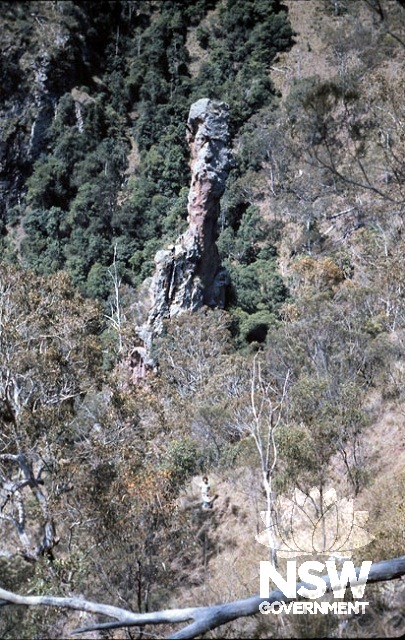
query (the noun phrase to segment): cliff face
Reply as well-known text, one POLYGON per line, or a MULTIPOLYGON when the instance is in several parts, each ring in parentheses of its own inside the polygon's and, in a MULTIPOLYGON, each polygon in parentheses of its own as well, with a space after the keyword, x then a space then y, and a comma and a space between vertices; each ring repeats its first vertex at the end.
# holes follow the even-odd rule
MULTIPOLYGON (((26 180, 32 173, 34 164, 41 155, 50 153, 52 135, 51 128, 57 113, 60 98, 70 93, 77 86, 95 87, 94 79, 104 66, 103 45, 110 30, 114 30, 120 3, 111 6, 94 3, 23 1, 1 3, 2 30, 0 40, 0 225, 8 216, 8 210, 23 202, 27 191, 26 180)), ((80 115, 77 101, 72 93, 76 108, 77 126, 80 131, 80 115)))
POLYGON ((174 244, 156 254, 155 259, 155 273, 150 284, 151 304, 148 320, 139 332, 149 354, 153 338, 162 333, 164 320, 172 318, 186 311, 194 311, 205 305, 224 309, 229 278, 225 268, 221 266, 217 247, 215 242, 217 222, 220 209, 220 199, 224 192, 226 179, 234 163, 228 147, 228 108, 225 103, 202 99, 191 105, 187 125, 187 138, 189 143, 191 156, 191 183, 188 201, 188 229, 174 244))

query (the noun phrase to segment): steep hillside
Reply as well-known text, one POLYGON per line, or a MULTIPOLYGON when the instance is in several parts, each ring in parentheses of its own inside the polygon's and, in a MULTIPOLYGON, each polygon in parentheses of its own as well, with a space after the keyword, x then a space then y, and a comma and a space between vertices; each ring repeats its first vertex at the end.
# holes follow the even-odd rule
MULTIPOLYGON (((96 2, 1 2, 0 207, 0 587, 21 593, 84 597, 143 613, 167 608, 216 604, 250 596, 259 590, 259 562, 270 558, 270 550, 255 540, 263 529, 298 535, 300 548, 321 561, 336 557, 349 539, 356 564, 404 555, 405 428, 404 399, 404 90, 405 10, 398 0, 149 0, 96 2), (358 520, 367 532, 356 547, 350 533, 342 543, 340 528, 350 507, 369 515, 358 520), (207 473, 215 499, 212 509, 202 509, 199 483, 207 473), (295 522, 290 505, 305 511, 295 522), (324 535, 321 547, 315 534, 322 523, 324 535), (336 518, 332 523, 326 500, 331 500, 336 518), (159 327, 148 344, 157 315, 159 327)), ((395 580, 366 588, 367 615, 255 616, 233 621, 203 637, 400 637, 405 631, 403 580, 395 580)), ((74 628, 106 622, 98 613, 4 607, 0 627, 1 638, 64 638, 74 628)), ((161 629, 96 629, 79 635, 88 638, 174 634, 174 624, 161 629)))
POLYGON ((151 260, 164 239, 174 239, 184 225, 188 179, 188 150, 185 136, 188 107, 199 98, 225 98, 231 107, 231 124, 233 136, 257 109, 274 101, 274 91, 266 71, 277 53, 291 45, 291 29, 278 1, 271 4, 234 2, 228 7, 212 0, 195 3, 169 2, 109 3, 73 2, 3 3, 4 33, 3 86, 9 87, 3 107, 3 231, 6 251, 39 273, 48 274, 64 268, 87 295, 107 298, 106 273, 113 260, 115 242, 118 246, 122 275, 128 284, 139 284, 151 271, 151 260), (187 38, 192 29, 210 53, 196 76, 191 74, 187 38), (206 33, 199 23, 215 9, 218 17, 214 30, 206 33))
MULTIPOLYGON (((296 41, 291 50, 278 56, 271 68, 271 77, 282 96, 277 111, 270 116, 262 111, 249 129, 249 159, 253 167, 261 153, 261 167, 250 171, 249 180, 242 183, 266 222, 281 229, 278 236, 278 263, 293 295, 285 308, 287 322, 303 325, 305 349, 311 350, 311 329, 304 327, 312 315, 317 336, 311 358, 318 358, 328 331, 339 335, 339 318, 329 316, 333 304, 341 308, 348 328, 363 305, 377 304, 367 330, 383 338, 374 323, 388 320, 385 346, 390 352, 386 383, 380 377, 382 361, 376 364, 374 381, 363 396, 364 432, 355 429, 347 442, 360 484, 344 488, 348 458, 334 455, 328 462, 328 479, 343 495, 354 491, 357 506, 369 512, 369 529, 376 538, 365 554, 371 558, 404 549, 403 493, 405 477, 403 327, 404 246, 402 231, 403 205, 403 34, 403 10, 393 1, 380 16, 364 3, 330 3, 297 1, 286 2, 296 41), (385 522, 393 526, 388 535, 385 522)), ((172 602, 211 604, 226 592, 227 601, 248 596, 257 584, 260 553, 252 535, 261 527, 255 490, 258 480, 248 466, 213 479, 220 495, 214 525, 197 533, 203 549, 210 548, 208 567, 202 558, 202 585, 176 594, 172 602)), ((229 637, 313 637, 324 636, 355 637, 400 636, 404 628, 398 608, 404 593, 387 588, 374 594, 374 610, 364 622, 339 623, 331 618, 307 622, 289 616, 288 622, 256 620, 250 624, 236 623, 229 637)), ((315 399, 316 378, 325 376, 319 369, 313 380, 301 388, 300 404, 308 404, 308 411, 318 413, 321 406, 315 399)), ((280 330, 267 336, 270 367, 278 353, 271 341, 279 339, 280 330)), ((287 330, 288 350, 300 354, 293 328, 287 330)), ((327 407, 335 424, 342 420, 342 398, 335 409, 327 407)), ((344 385, 353 383, 353 375, 346 369, 344 385)), ((325 358, 343 357, 332 350, 325 358)), ((357 338, 348 338, 354 350, 357 338)), ((308 412, 306 422, 315 420, 308 412)), ((286 344, 281 357, 286 358, 286 344)))

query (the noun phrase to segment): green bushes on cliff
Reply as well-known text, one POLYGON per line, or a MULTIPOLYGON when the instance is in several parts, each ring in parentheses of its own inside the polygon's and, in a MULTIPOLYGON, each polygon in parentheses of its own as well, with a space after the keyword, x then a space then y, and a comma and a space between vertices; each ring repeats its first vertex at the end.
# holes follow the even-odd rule
MULTIPOLYGON (((25 264, 41 273, 50 273, 55 267, 68 270, 85 294, 103 298, 107 291, 94 276, 95 264, 108 268, 112 258, 111 247, 119 237, 123 255, 122 275, 128 283, 136 284, 148 273, 158 237, 164 245, 166 239, 175 237, 186 216, 182 192, 189 184, 189 152, 185 136, 185 127, 190 103, 201 97, 216 97, 230 104, 232 135, 262 106, 273 101, 274 91, 268 75, 268 67, 277 52, 291 46, 292 32, 280 2, 228 0, 225 4, 210 0, 193 1, 175 0, 158 3, 142 3, 135 9, 131 2, 101 3, 66 3, 47 9, 46 4, 38 5, 38 21, 61 27, 66 37, 63 45, 50 44, 45 79, 54 114, 45 130, 43 139, 37 138, 36 159, 26 183, 26 195, 20 205, 25 236, 20 248, 25 264), (203 24, 207 34, 207 58, 193 76, 188 41, 190 31, 203 24), (128 171, 131 148, 136 158, 128 171)), ((11 83, 14 62, 5 60, 4 81, 11 83)), ((17 20, 16 8, 10 19, 17 20)))

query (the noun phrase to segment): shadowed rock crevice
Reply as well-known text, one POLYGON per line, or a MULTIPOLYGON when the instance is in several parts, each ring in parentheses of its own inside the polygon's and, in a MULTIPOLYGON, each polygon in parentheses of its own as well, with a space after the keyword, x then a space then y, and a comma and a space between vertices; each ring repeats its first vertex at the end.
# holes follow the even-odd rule
POLYGON ((150 292, 151 298, 150 309, 147 321, 139 330, 139 334, 150 357, 153 338, 162 334, 164 320, 173 318, 186 311, 195 311, 204 306, 225 308, 226 293, 230 284, 228 272, 221 264, 216 242, 218 220, 220 209, 220 199, 224 192, 226 179, 233 164, 232 156, 228 148, 228 106, 224 103, 201 98, 191 106, 187 124, 187 138, 190 148, 191 183, 188 200, 188 229, 173 244, 157 253, 155 257, 155 272, 151 282, 150 292))

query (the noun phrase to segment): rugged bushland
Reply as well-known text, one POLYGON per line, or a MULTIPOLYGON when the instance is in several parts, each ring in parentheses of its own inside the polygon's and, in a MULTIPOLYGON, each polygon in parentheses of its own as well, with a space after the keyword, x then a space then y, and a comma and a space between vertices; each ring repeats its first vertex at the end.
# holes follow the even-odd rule
MULTIPOLYGON (((25 593, 80 594, 137 611, 218 602, 257 592, 259 560, 267 558, 267 550, 255 541, 268 500, 335 488, 339 498, 354 498, 355 509, 369 511, 368 530, 375 537, 366 549, 355 551, 355 560, 389 558, 403 553, 405 468, 403 447, 404 243, 402 228, 404 173, 404 9, 398 0, 237 0, 81 2, 1 2, 0 289, 0 579, 4 587, 25 593), (142 367, 139 330, 148 316, 156 256, 190 233, 189 189, 193 174, 186 126, 191 106, 202 99, 229 106, 229 143, 234 161, 210 231, 216 243, 215 265, 225 269, 232 285, 219 307, 166 316, 153 348, 154 370, 142 367), (196 481, 202 472, 208 473, 218 498, 212 512, 201 512, 196 481)), ((366 588, 370 615, 342 622, 328 616, 273 621, 262 616, 221 628, 221 637, 300 637, 400 635, 404 630, 400 584, 366 588)), ((0 631, 3 638, 62 637, 84 621, 61 612, 3 610, 0 631)))

